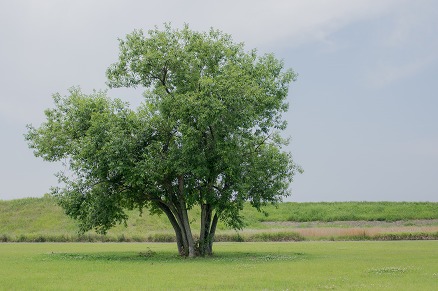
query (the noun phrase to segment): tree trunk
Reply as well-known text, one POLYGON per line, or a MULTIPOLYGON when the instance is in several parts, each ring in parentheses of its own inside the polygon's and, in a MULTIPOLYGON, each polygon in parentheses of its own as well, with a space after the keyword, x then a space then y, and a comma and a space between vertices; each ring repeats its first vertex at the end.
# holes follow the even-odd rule
MULTIPOLYGON (((212 214, 214 209, 211 204, 205 203, 201 205, 201 227, 199 241, 199 245, 196 245, 192 234, 184 193, 184 183, 183 176, 178 176, 178 186, 177 195, 172 195, 169 202, 162 201, 162 200, 157 201, 157 205, 167 216, 175 232, 178 251, 181 256, 189 257, 212 255, 212 247, 218 219, 217 211, 212 220, 212 214)), ((169 193, 173 193, 172 192, 169 186, 169 193)))
POLYGON ((180 215, 182 222, 181 220, 183 231, 185 232, 188 245, 188 256, 190 257, 194 257, 196 256, 195 249, 195 245, 189 221, 188 216, 185 199, 184 198, 184 183, 183 176, 179 176, 178 178, 179 192, 178 198, 179 204, 179 209, 181 216, 180 215))
POLYGON ((218 215, 216 212, 212 220, 212 215, 213 209, 210 204, 203 204, 201 207, 201 228, 199 244, 199 249, 196 249, 189 222, 187 210, 184 203, 179 203, 177 208, 173 203, 169 205, 161 201, 157 203, 158 205, 168 218, 175 232, 179 255, 187 257, 194 257, 197 255, 203 256, 208 255, 212 255, 212 247, 214 240, 215 233, 218 221, 218 215))
POLYGON ((204 256, 204 252, 205 238, 204 240, 206 228, 205 224, 206 216, 207 216, 206 211, 206 204, 202 204, 201 207, 201 222, 200 226, 199 245, 199 254, 202 256, 204 256))
POLYGON ((219 216, 218 216, 217 212, 216 212, 213 218, 209 232, 209 236, 208 243, 206 250, 206 254, 208 255, 212 255, 213 253, 213 248, 212 248, 214 240, 215 233, 218 221, 219 216))
POLYGON ((183 247, 184 251, 182 255, 187 257, 189 254, 189 242, 186 231, 183 217, 182 212, 180 208, 180 204, 179 203, 176 205, 172 203, 170 206, 170 208, 174 218, 176 219, 179 231, 181 234, 183 247))
POLYGON ((161 202, 160 201, 159 206, 167 216, 173 227, 175 232, 178 250, 178 251, 181 256, 185 256, 188 254, 184 253, 188 250, 188 247, 185 247, 186 244, 181 229, 180 225, 179 225, 177 220, 176 220, 174 215, 170 209, 165 203, 161 202))
POLYGON ((202 257, 209 253, 207 252, 209 244, 210 238, 210 228, 211 220, 212 208, 210 204, 202 204, 201 207, 201 227, 199 239, 199 253, 202 257))

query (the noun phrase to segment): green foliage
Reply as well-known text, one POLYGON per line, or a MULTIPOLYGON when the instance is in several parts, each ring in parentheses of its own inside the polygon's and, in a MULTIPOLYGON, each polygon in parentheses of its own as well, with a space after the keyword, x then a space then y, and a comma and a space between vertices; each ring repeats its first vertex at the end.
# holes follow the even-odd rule
POLYGON ((259 57, 255 50, 246 52, 242 44, 235 44, 229 35, 213 29, 205 33, 191 31, 187 25, 179 31, 166 24, 163 30, 135 31, 120 41, 119 61, 107 69, 109 87, 129 87, 142 86, 146 89, 144 103, 135 111, 120 100, 107 98, 105 91, 86 95, 77 88, 71 88, 69 96, 53 95, 55 107, 45 111, 46 120, 38 129, 30 125, 26 139, 36 155, 48 161, 63 161, 69 171, 57 173, 62 186, 53 189, 52 193, 68 215, 79 221, 82 233, 92 229, 103 234, 116 225, 127 221, 127 210, 147 208, 152 213, 165 213, 174 228, 179 249, 186 254, 195 255, 194 242, 186 211, 196 206, 201 208, 201 244, 207 249, 205 242, 212 242, 218 219, 234 229, 242 229, 243 221, 240 213, 246 200, 258 210, 269 203, 276 203, 289 194, 288 187, 295 173, 302 171, 293 162, 290 154, 281 149, 288 142, 279 135, 286 125, 281 116, 288 108, 287 97, 289 85, 296 77, 292 70, 284 69, 284 64, 270 53, 259 57))
POLYGON ((229 35, 213 29, 206 33, 193 32, 187 25, 181 30, 174 30, 167 24, 164 30, 149 30, 147 36, 141 31, 135 31, 120 42, 119 62, 112 65, 107 72, 110 87, 133 87, 140 85, 147 89, 145 96, 155 130, 167 138, 160 139, 153 156, 162 156, 148 163, 159 164, 159 169, 155 169, 156 181, 172 174, 171 181, 183 173, 186 193, 185 203, 189 209, 194 205, 209 204, 217 211, 223 221, 235 228, 241 228, 242 222, 239 213, 243 206, 243 202, 247 200, 257 209, 269 202, 276 202, 288 194, 287 187, 295 171, 299 169, 293 164, 290 155, 279 150, 287 141, 281 138, 277 131, 285 128, 285 122, 281 120, 281 115, 288 107, 286 100, 289 83, 296 78, 292 70, 283 70, 283 63, 270 54, 258 57, 255 50, 245 53, 242 44, 235 44, 229 35))

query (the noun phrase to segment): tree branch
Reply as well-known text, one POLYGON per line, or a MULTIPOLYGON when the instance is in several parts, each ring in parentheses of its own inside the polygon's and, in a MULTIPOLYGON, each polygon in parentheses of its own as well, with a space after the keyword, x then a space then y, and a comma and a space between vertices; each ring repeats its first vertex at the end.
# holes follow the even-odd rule
POLYGON ((168 70, 166 66, 164 66, 162 70, 163 70, 163 75, 162 79, 160 79, 161 82, 164 87, 166 92, 171 95, 171 91, 169 89, 166 84, 166 80, 168 72, 168 70))

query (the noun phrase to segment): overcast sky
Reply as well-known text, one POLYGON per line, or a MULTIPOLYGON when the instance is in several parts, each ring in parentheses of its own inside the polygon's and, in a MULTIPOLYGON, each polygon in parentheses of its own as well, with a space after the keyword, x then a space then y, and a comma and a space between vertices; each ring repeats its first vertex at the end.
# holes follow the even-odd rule
MULTIPOLYGON (((177 28, 188 22, 192 29, 204 31, 214 27, 232 35, 235 41, 245 43, 247 49, 258 48, 259 52, 272 52, 300 75, 290 88, 287 135, 292 137, 290 148, 296 162, 304 168, 304 174, 296 176, 289 201, 438 201, 438 0, 347 0, 193 1, 81 1, 24 1, 0 1, 0 199, 41 196, 58 183, 54 175, 61 167, 35 158, 23 138, 27 124, 39 125, 44 119, 43 110, 53 106, 51 95, 56 92, 66 95, 69 87, 79 85, 86 94, 95 89, 105 89, 105 70, 118 56, 118 39, 137 29, 150 29, 169 21, 177 28)), ((121 98, 135 105, 141 102, 141 90, 109 90, 109 96, 121 98)))

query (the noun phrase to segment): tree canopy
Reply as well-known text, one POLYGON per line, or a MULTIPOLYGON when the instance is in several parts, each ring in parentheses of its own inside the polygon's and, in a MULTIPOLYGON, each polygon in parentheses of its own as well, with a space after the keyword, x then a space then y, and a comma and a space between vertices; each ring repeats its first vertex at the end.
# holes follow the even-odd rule
POLYGON ((282 149, 288 143, 279 133, 287 127, 281 116, 288 108, 287 97, 289 85, 297 76, 272 54, 258 55, 255 50, 245 52, 243 44, 233 42, 231 36, 213 29, 207 32, 192 31, 187 25, 179 30, 166 25, 163 30, 156 28, 146 33, 138 29, 121 40, 119 60, 107 69, 108 87, 145 87, 144 102, 137 109, 131 109, 127 103, 109 98, 105 92, 95 92, 89 95, 83 94, 79 88, 71 88, 68 96, 54 95, 54 108, 45 111, 47 120, 37 128, 30 126, 26 138, 35 155, 49 161, 63 161, 69 169, 66 173, 57 173, 62 185, 51 190, 68 215, 78 220, 82 231, 93 229, 103 234, 115 224, 126 222, 126 209, 147 209, 153 213, 166 215, 174 228, 179 252, 182 256, 191 256, 211 254, 217 224, 220 219, 230 227, 238 229, 244 225, 240 213, 246 200, 259 210, 268 203, 276 203, 289 194, 289 184, 297 171, 302 171, 293 162, 290 154, 282 149), (199 237, 192 233, 188 210, 200 206, 201 213, 199 237))

